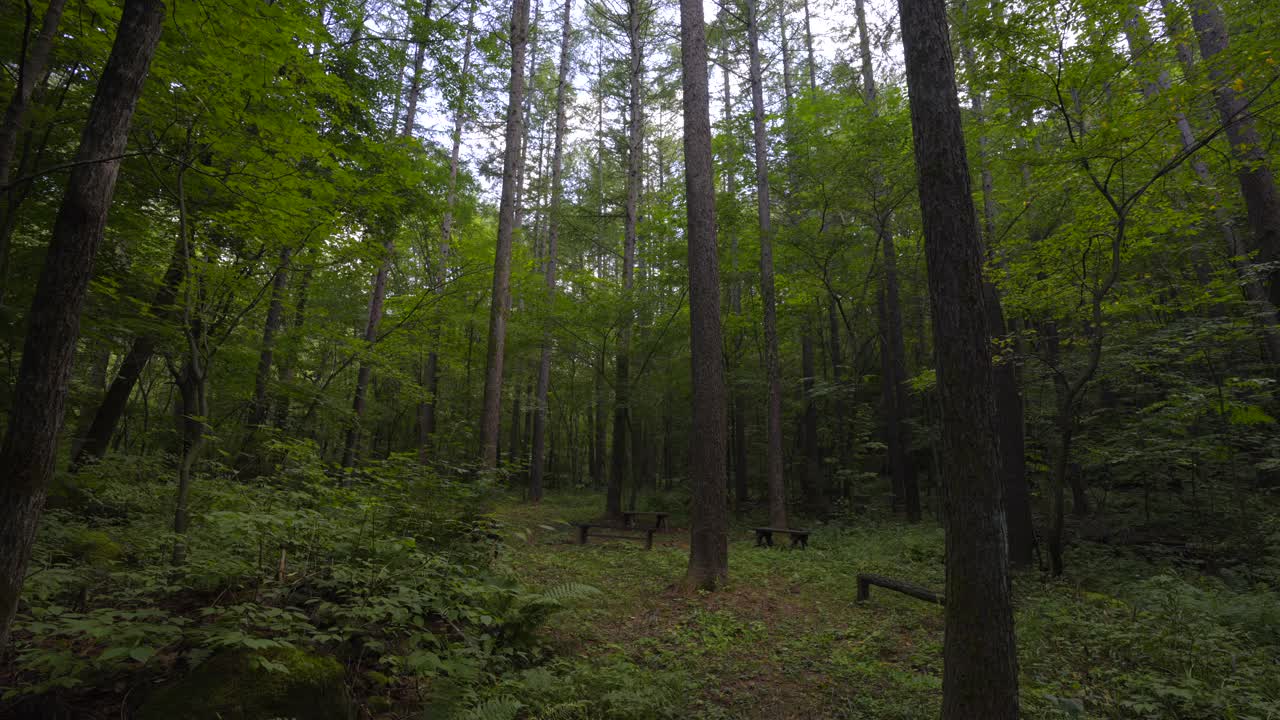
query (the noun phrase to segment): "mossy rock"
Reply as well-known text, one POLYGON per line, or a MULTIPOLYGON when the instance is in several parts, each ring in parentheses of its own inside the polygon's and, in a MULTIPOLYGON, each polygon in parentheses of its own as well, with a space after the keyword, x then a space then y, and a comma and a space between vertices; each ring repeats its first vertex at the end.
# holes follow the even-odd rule
POLYGON ((123 554, 123 549, 104 532, 86 528, 75 533, 70 539, 67 550, 72 556, 92 566, 99 567, 108 565, 120 559, 123 554))
POLYGON ((355 716, 355 709, 346 686, 343 667, 333 658, 290 648, 278 648, 258 654, 245 651, 223 652, 195 668, 189 676, 156 691, 144 702, 137 715, 138 720, 270 720, 278 718, 295 718, 299 720, 349 720, 355 716), (262 663, 263 658, 273 665, 283 666, 284 670, 266 670, 262 663))

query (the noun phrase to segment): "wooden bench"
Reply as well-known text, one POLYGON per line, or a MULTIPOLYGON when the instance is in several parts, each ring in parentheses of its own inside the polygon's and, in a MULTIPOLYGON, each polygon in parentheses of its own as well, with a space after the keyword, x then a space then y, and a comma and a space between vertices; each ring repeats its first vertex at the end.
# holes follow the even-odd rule
POLYGON ((633 527, 636 516, 652 516, 655 518, 654 529, 659 530, 668 529, 668 518, 671 513, 663 512, 633 511, 622 511, 625 527, 629 528, 633 527))
POLYGON ((910 583, 872 574, 858 574, 857 579, 857 599, 860 603, 869 599, 869 589, 872 584, 901 593, 917 599, 945 607, 945 597, 927 589, 910 583))
MULTIPOLYGON (((593 536, 599 538, 606 538, 636 540, 644 540, 645 550, 651 550, 653 545, 653 538, 656 528, 645 528, 640 530, 644 535, 613 534, 596 532, 593 536)), ((583 523, 576 523, 578 534, 578 544, 586 545, 592 529, 601 530, 612 530, 619 531, 627 530, 631 528, 618 528, 613 526, 583 523)))
POLYGON ((765 527, 756 527, 754 529, 756 536, 756 546, 766 546, 771 547, 774 545, 773 538, 774 533, 790 534, 791 543, 791 547, 807 548, 807 543, 810 532, 810 530, 788 529, 765 527))

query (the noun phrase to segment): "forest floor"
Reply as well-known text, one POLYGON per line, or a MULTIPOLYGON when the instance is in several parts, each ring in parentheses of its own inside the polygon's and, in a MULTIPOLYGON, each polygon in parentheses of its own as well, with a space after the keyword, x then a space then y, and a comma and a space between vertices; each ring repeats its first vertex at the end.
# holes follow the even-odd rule
MULTIPOLYGON (((757 548, 747 519, 734 519, 730 537, 730 582, 720 592, 688 594, 675 587, 686 571, 688 534, 678 512, 672 531, 658 534, 651 552, 635 541, 596 541, 581 547, 567 522, 587 521, 600 515, 600 495, 554 495, 536 506, 509 500, 495 512, 512 532, 504 564, 524 582, 544 588, 570 582, 590 584, 603 592, 552 617, 545 631, 554 653, 583 664, 618 662, 635 673, 627 682, 652 685, 669 693, 672 717, 745 720, 822 719, 936 719, 940 710, 944 612, 941 607, 875 587, 868 602, 856 602, 857 574, 877 573, 942 591, 944 579, 943 532, 933 520, 909 526, 887 513, 855 516, 836 524, 814 526, 808 549, 757 548)), ((1015 575, 1015 606, 1019 651, 1021 704, 1026 718, 1280 718, 1279 605, 1268 585, 1201 574, 1109 546, 1081 542, 1071 549, 1069 575, 1055 579, 1033 569, 1015 575)))
POLYGON ((855 602, 857 573, 881 572, 942 589, 942 534, 936 527, 848 530, 816 529, 807 550, 757 548, 748 524, 734 525, 730 547, 730 584, 719 592, 690 594, 675 589, 687 565, 688 535, 682 526, 657 535, 652 552, 636 541, 597 541, 581 547, 566 522, 586 521, 599 514, 599 496, 561 495, 537 505, 507 504, 496 513, 525 540, 511 543, 510 568, 526 582, 545 587, 567 582, 582 582, 600 588, 604 595, 554 616, 548 629, 553 647, 562 654, 588 658, 622 654, 637 666, 676 675, 691 691, 685 711, 698 718, 932 717, 940 699, 943 609, 891 592, 874 593, 868 603, 855 602))

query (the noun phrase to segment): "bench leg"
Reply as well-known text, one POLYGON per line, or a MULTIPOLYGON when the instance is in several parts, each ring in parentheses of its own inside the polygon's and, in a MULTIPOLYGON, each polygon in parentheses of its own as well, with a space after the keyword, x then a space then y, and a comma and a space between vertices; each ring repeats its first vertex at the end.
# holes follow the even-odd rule
POLYGON ((583 545, 587 544, 588 530, 590 529, 587 527, 578 527, 578 544, 583 545))
POLYGON ((653 538, 655 530, 651 529, 646 532, 645 550, 651 550, 653 546, 653 538))

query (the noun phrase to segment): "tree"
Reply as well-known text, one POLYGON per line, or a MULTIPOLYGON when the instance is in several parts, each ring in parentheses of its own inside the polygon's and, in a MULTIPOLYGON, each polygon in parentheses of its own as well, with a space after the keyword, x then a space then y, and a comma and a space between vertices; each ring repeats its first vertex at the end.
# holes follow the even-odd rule
POLYGON ((1012 720, 1018 717, 1018 681, 1003 491, 995 414, 990 342, 982 275, 982 255, 956 88, 945 3, 940 0, 903 0, 899 3, 932 312, 938 388, 942 413, 943 474, 946 541, 946 629, 944 649, 943 719, 980 718, 1012 720))
POLYGON ((517 175, 521 157, 521 140, 524 121, 522 110, 525 81, 525 50, 528 38, 529 14, 528 0, 514 0, 510 30, 511 64, 506 122, 502 188, 498 219, 498 231, 490 309, 488 343, 482 411, 480 426, 480 461, 486 469, 496 468, 501 417, 501 401, 506 330, 509 309, 512 243, 516 227, 515 214, 517 175))
POLYGON ((16 609, 54 462, 73 361, 81 311, 106 222, 131 121, 161 33, 166 8, 161 0, 126 0, 109 59, 104 67, 54 228, 29 319, 18 377, 18 387, 0 455, 6 474, 0 481, 0 582, 0 648, 5 646, 16 609))
POLYGON ((726 454, 727 410, 720 321, 719 279, 715 222, 715 198, 713 185, 706 40, 702 4, 697 0, 681 0, 681 43, 688 262, 692 385, 692 431, 697 440, 690 448, 690 478, 694 494, 690 522, 690 560, 684 583, 686 587, 713 590, 728 578, 728 559, 726 491, 726 454))
POLYGON ((786 490, 783 475, 782 406, 781 374, 777 328, 777 303, 775 287, 768 154, 768 141, 766 128, 759 43, 760 23, 758 0, 746 0, 753 133, 760 256, 760 286, 763 311, 764 351, 767 390, 766 413, 766 484, 769 501, 770 526, 787 528, 786 490))
MULTIPOLYGON (((544 270, 549 304, 553 307, 556 295, 558 254, 563 194, 563 151, 567 125, 566 107, 570 74, 572 24, 571 20, 572 0, 565 0, 562 20, 560 53, 557 78, 554 146, 551 163, 552 183, 547 242, 544 270)), ((549 324, 543 334, 537 382, 533 423, 532 456, 530 474, 529 499, 534 502, 541 501, 543 494, 548 393, 549 395, 552 349, 552 337, 549 324)))

